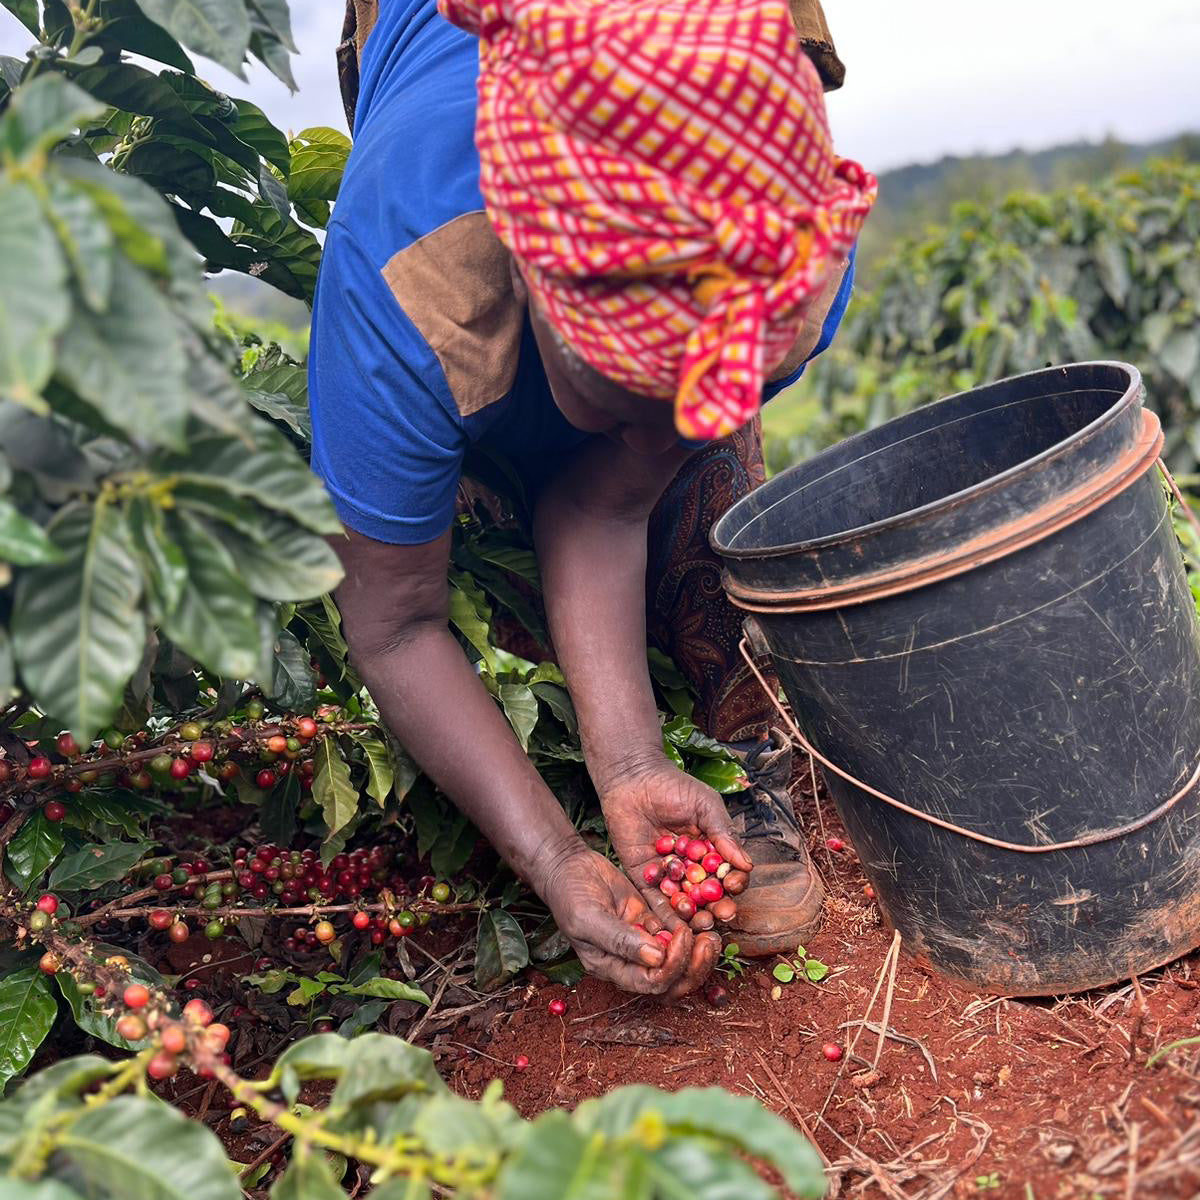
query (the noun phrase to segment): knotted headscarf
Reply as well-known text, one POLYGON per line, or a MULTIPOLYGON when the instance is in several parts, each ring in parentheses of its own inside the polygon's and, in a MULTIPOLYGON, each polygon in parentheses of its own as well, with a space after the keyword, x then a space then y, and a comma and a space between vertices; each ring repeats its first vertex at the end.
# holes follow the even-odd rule
POLYGON ((527 283, 551 324, 580 357, 613 381, 648 397, 674 401, 676 426, 687 439, 717 439, 744 425, 759 408, 763 381, 795 343, 809 302, 819 295, 832 269, 851 248, 875 197, 876 180, 855 163, 834 157, 819 76, 799 45, 785 0, 438 0, 443 15, 481 38, 477 135, 483 196, 498 235, 519 260, 527 283))

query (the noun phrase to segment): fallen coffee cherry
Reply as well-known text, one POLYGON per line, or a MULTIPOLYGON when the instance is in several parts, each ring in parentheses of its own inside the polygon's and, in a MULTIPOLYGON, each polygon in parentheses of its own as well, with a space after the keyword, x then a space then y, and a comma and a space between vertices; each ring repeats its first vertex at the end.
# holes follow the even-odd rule
POLYGON ((837 837, 829 837, 825 844, 828 850, 834 852, 838 852, 844 849, 845 845, 844 841, 837 837))
POLYGON ((690 927, 696 932, 706 932, 712 929, 715 924, 715 919, 710 911, 703 909, 696 912, 689 922, 690 927))
POLYGON ((670 855, 674 850, 676 842, 675 837, 668 835, 664 835, 659 837, 655 845, 656 853, 662 856, 670 855))
POLYGON ((867 899, 874 901, 876 898, 876 892, 872 885, 869 883, 864 885, 863 892, 867 899))
POLYGON ((666 865, 667 876, 673 881, 677 883, 681 882, 685 877, 687 864, 682 860, 678 858, 671 858, 666 865))
POLYGON ((708 985, 705 991, 705 997, 709 1004, 716 1008, 723 1008, 728 1006, 731 998, 727 989, 719 983, 714 982, 708 985))
POLYGON ((644 868, 643 875, 645 883, 649 886, 656 886, 661 882, 664 877, 664 869, 661 863, 650 863, 644 868))
POLYGON ((837 1062, 843 1057, 843 1050, 840 1045, 831 1042, 824 1045, 822 1049, 822 1053, 827 1060, 831 1062, 837 1062))
POLYGON ((729 922, 736 913, 736 904, 729 896, 725 896, 712 904, 709 909, 716 921, 729 922))
POLYGON ((521 1054, 516 1056, 514 1063, 515 1070, 524 1071, 531 1064, 528 1056, 521 1054))
POLYGON ((658 885, 660 891, 670 899, 680 893, 680 884, 669 878, 661 880, 658 885))
POLYGON ((565 1014, 567 1007, 566 1002, 560 998, 555 998, 550 1001, 548 1005, 548 1010, 552 1015, 561 1016, 565 1014))
POLYGON ((696 890, 700 900, 707 904, 718 901, 723 897, 725 890, 720 882, 714 878, 707 878, 700 882, 696 890))
POLYGON ((694 862, 689 864, 685 871, 685 878, 694 885, 699 883, 708 877, 708 873, 702 865, 698 862, 694 862))
POLYGON ((676 896, 672 902, 674 910, 679 917, 684 920, 689 920, 696 914, 696 909, 695 905, 689 896, 682 894, 676 896))
POLYGON ((720 868, 724 860, 718 851, 710 851, 704 855, 700 863, 704 870, 710 873, 716 873, 720 868))
POLYGON ((706 842, 700 839, 696 839, 689 842, 685 851, 686 857, 692 861, 698 863, 709 852, 709 848, 706 842))

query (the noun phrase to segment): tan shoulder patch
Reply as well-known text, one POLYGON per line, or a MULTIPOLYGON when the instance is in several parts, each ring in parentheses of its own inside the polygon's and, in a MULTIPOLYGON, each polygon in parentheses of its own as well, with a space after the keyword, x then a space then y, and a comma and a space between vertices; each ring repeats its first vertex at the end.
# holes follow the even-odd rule
POLYGON ((484 211, 477 211, 455 218, 398 252, 381 271, 398 303, 437 356, 461 416, 470 416, 505 396, 511 390, 516 373, 525 309, 513 292, 509 253, 496 235, 484 211))

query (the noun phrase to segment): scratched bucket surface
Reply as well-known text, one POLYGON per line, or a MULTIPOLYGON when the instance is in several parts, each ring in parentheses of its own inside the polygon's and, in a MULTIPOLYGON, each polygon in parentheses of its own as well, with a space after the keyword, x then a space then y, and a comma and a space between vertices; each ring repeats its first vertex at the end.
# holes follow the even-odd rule
POLYGON ((1200 644, 1195 613, 1156 461, 1162 438, 1134 368, 1118 363, 1087 363, 1035 372, 942 400, 845 441, 778 476, 737 503, 713 529, 713 544, 725 560, 728 594, 746 613, 751 641, 770 653, 799 726, 814 748, 852 778, 956 828, 946 829, 897 809, 826 769, 825 778, 889 922, 902 933, 906 950, 945 974, 984 990, 1017 995, 1055 994, 1100 986, 1162 964, 1200 944, 1200 644))

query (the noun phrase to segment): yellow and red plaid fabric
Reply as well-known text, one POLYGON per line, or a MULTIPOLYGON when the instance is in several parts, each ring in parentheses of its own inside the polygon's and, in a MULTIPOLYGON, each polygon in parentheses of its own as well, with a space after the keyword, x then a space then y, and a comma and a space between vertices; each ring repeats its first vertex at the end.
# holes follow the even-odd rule
POLYGON ((800 48, 785 0, 439 0, 441 13, 482 40, 477 131, 482 190, 490 217, 552 325, 578 355, 613 381, 648 397, 674 401, 677 430, 691 439, 719 438, 744 425, 759 408, 763 382, 796 341, 808 305, 852 246, 874 199, 877 182, 858 165, 834 156, 819 75, 800 48))

